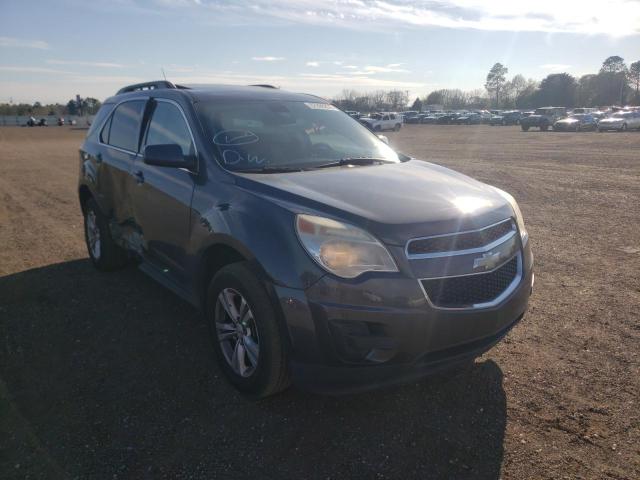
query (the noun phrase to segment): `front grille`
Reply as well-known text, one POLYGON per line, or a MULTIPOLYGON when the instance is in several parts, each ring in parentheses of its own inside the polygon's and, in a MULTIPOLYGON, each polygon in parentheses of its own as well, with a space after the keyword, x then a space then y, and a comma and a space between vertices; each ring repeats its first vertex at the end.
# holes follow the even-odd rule
POLYGON ((518 275, 518 257, 517 255, 495 270, 487 273, 437 279, 428 279, 420 280, 426 294, 433 305, 440 308, 469 308, 477 304, 481 304, 493 301, 505 291, 518 275))
POLYGON ((516 229, 511 219, 507 220, 480 230, 456 233, 447 235, 411 240, 408 246, 407 251, 408 255, 419 255, 466 250, 483 247, 503 237, 516 229))

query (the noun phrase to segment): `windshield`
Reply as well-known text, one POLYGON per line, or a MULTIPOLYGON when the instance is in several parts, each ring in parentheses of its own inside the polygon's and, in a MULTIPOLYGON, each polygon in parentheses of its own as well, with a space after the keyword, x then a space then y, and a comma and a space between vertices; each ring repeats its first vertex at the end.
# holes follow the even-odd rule
POLYGON ((303 169, 351 158, 373 158, 398 163, 399 157, 393 150, 351 117, 329 104, 293 101, 235 101, 198 102, 197 110, 207 137, 216 146, 223 168, 234 171, 286 168, 303 169))

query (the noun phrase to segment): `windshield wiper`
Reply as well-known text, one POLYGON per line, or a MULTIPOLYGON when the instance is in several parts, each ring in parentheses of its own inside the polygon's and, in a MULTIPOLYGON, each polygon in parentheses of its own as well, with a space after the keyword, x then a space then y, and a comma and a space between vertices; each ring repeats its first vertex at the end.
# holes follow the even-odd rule
POLYGON ((298 167, 284 167, 266 166, 264 167, 235 170, 235 173, 265 173, 269 174, 274 173, 282 173, 299 172, 303 170, 298 167))
POLYGON ((336 161, 327 163, 312 167, 313 168, 326 168, 343 166, 350 165, 371 165, 377 163, 392 163, 391 161, 384 159, 380 158, 366 157, 346 157, 336 161))

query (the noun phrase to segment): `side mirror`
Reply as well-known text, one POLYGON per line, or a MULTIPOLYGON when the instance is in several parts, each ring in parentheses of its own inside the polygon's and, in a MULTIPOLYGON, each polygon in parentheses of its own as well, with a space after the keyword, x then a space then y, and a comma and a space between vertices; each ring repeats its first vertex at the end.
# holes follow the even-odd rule
POLYGON ((183 156, 182 149, 178 144, 161 144, 157 145, 149 145, 144 148, 144 164, 166 167, 181 168, 194 169, 196 165, 196 160, 194 156, 183 156))
POLYGON ((389 145, 389 141, 387 137, 384 135, 377 135, 378 138, 383 142, 388 145, 389 145))

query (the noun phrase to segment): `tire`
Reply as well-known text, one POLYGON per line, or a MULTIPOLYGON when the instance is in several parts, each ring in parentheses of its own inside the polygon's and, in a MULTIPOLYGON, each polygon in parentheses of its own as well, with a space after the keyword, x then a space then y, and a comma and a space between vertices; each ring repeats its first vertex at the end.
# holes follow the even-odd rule
POLYGON ((382 131, 381 127, 380 125, 376 125, 374 128, 374 131, 378 132, 382 131))
POLYGON ((261 398, 273 395, 287 388, 291 384, 288 357, 288 350, 272 304, 264 287, 244 262, 229 265, 221 269, 212 279, 207 290, 206 307, 206 315, 214 350, 220 366, 229 382, 241 392, 253 398, 261 398), (226 298, 234 306, 227 308, 223 307, 226 298), (230 313, 240 313, 234 321, 230 313), (241 323, 237 320, 240 315, 245 320, 241 323), (248 309, 241 307, 246 304, 248 309))
POLYGON ((396 132, 400 130, 401 129, 401 125, 398 123, 399 124, 395 124, 394 128, 394 132, 395 130, 396 132))
POLYGON ((105 271, 112 271, 122 269, 127 263, 127 251, 115 243, 111 234, 108 218, 102 213, 94 199, 89 199, 86 204, 84 210, 84 224, 85 240, 90 258, 93 264, 98 270, 105 271))
POLYGON ((521 130, 526 132, 527 131, 529 130, 529 126, 525 125, 522 125, 521 123, 521 130))
POLYGON ((549 127, 549 125, 545 123, 543 124, 541 124, 539 128, 540 128, 540 131, 547 131, 549 127))

